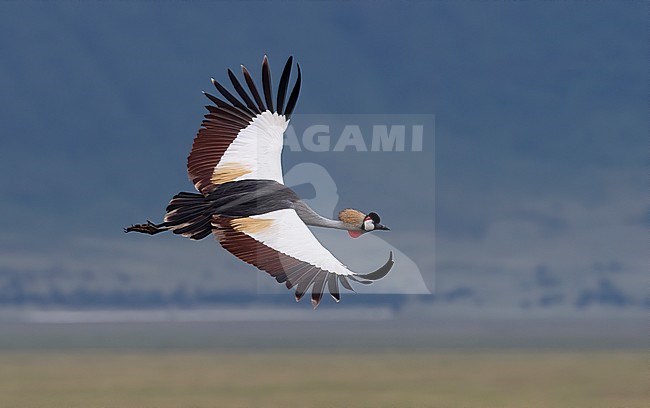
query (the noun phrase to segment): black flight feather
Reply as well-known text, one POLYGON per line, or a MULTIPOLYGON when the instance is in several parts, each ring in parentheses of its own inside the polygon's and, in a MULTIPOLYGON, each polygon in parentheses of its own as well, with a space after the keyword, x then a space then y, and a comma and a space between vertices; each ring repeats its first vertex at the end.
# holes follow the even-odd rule
POLYGON ((312 268, 314 269, 306 273, 300 278, 298 284, 297 282, 295 294, 296 301, 300 301, 300 300, 304 295, 312 284, 315 279, 319 273, 326 273, 321 271, 317 268, 312 268))
POLYGON ((316 309, 318 306, 322 298, 324 289, 326 282, 326 278, 329 273, 327 272, 321 272, 316 278, 314 282, 312 290, 311 303, 313 308, 316 309))
POLYGON ((273 104, 271 78, 271 74, 268 60, 267 56, 264 56, 262 68, 262 77, 263 87, 265 99, 267 105, 267 109, 274 113, 273 104))
POLYGON ((261 113, 251 99, 239 82, 233 72, 228 68, 228 75, 230 79, 232 84, 236 91, 243 100, 248 108, 252 110, 253 112, 257 113, 261 113))
POLYGON ((277 101, 277 108, 278 114, 282 115, 283 113, 285 98, 290 76, 291 67, 293 59, 291 55, 287 61, 284 67, 281 77, 278 90, 277 101))
POLYGON ((217 90, 234 106, 243 110, 253 116, 256 115, 251 111, 224 87, 217 81, 213 77, 212 81, 217 90))
POLYGON ((337 275, 340 282, 345 288, 351 291, 355 292, 347 280, 343 275, 337 275))
POLYGON ((340 301, 340 293, 338 284, 338 280, 336 274, 332 273, 329 273, 328 276, 327 280, 328 288, 329 291, 331 296, 338 302, 340 301))
POLYGON ((260 111, 265 111, 266 109, 253 80, 250 74, 246 68, 242 64, 241 68, 247 84, 251 93, 257 104, 260 111))
POLYGON ((225 102, 214 96, 204 91, 203 90, 203 94, 214 103, 218 106, 221 104, 225 104, 225 102))
POLYGON ((226 113, 237 117, 243 120, 246 124, 256 115, 251 112, 247 110, 245 111, 231 105, 215 96, 203 91, 203 94, 215 104, 219 109, 215 109, 214 107, 206 106, 206 109, 213 113, 226 113))
MULTIPOLYGON (((365 274, 360 274, 356 275, 357 277, 370 280, 372 281, 380 279, 387 275, 391 269, 394 263, 393 258, 393 254, 391 250, 390 252, 389 259, 384 265, 375 271, 365 274)), ((364 283, 364 282, 358 281, 364 283)))
POLYGON ((301 82, 301 72, 299 64, 297 64, 298 74, 296 82, 292 90, 284 113, 287 119, 291 116, 296 105, 296 104, 300 90, 301 82))
POLYGON ((303 264, 299 267, 285 272, 287 276, 287 279, 285 283, 287 289, 293 288, 299 281, 302 274, 309 271, 313 266, 309 264, 303 264))

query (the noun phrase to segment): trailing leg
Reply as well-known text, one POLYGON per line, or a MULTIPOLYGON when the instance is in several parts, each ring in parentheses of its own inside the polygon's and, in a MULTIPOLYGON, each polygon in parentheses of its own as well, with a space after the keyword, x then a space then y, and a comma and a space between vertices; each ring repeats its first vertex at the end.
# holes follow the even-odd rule
POLYGON ((155 224, 148 220, 146 224, 139 224, 133 225, 124 229, 124 233, 132 232, 136 232, 145 233, 151 235, 155 235, 155 234, 169 230, 170 228, 169 226, 165 225, 166 223, 155 224))
POLYGON ((199 240, 211 234, 212 228, 211 223, 212 215, 211 200, 200 194, 182 192, 173 197, 166 209, 167 212, 162 223, 155 224, 148 220, 146 224, 137 224, 124 229, 125 232, 138 232, 153 235, 166 231, 171 231, 175 234, 179 234, 194 240, 199 240))

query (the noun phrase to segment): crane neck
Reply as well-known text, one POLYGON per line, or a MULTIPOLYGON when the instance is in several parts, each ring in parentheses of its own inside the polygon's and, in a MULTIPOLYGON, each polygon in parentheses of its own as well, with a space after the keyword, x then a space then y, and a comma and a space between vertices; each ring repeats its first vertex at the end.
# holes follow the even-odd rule
POLYGON ((301 219, 306 225, 353 231, 360 231, 363 230, 359 227, 349 224, 337 219, 330 219, 322 216, 317 213, 303 201, 298 201, 294 203, 294 208, 301 219))

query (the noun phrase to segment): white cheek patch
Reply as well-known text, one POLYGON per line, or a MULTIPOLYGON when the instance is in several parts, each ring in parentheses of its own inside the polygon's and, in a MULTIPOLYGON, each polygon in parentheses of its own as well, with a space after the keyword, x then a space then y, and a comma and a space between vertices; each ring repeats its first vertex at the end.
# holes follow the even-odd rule
POLYGON ((375 230, 374 229, 374 224, 372 220, 370 219, 368 219, 364 221, 364 230, 369 231, 375 230))

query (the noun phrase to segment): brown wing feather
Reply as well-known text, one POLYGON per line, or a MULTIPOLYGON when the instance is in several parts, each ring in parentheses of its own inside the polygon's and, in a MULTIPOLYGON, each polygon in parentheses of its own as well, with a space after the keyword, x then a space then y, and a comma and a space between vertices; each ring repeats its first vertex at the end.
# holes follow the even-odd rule
MULTIPOLYGON (((253 101, 230 70, 228 70, 229 77, 237 93, 243 100, 241 101, 213 78, 213 84, 226 101, 205 92, 205 96, 217 106, 206 106, 208 111, 194 140, 192 148, 187 160, 188 176, 198 190, 205 195, 213 191, 217 186, 213 177, 214 170, 219 163, 225 152, 238 135, 241 130, 248 126, 256 115, 265 110, 274 111, 272 100, 271 77, 268 59, 264 56, 262 73, 264 96, 267 102, 265 107, 250 75, 246 69, 242 67, 246 82, 250 89, 257 105, 253 101)), ((288 76, 292 60, 290 56, 283 72, 278 102, 283 104, 288 82, 288 76)), ((288 109, 293 110, 298 93, 295 86, 289 98, 288 109)))
MULTIPOLYGON (((222 247, 243 261, 252 265, 274 277, 278 283, 284 282, 289 289, 296 287, 296 300, 298 300, 312 287, 311 301, 314 308, 318 307, 325 289, 325 283, 337 279, 335 274, 324 270, 275 250, 265 245, 242 232, 237 231, 232 225, 237 219, 214 215, 212 221, 213 231, 222 247)), ((331 285, 329 289, 333 298, 338 301, 340 297, 337 286, 331 285)), ((345 287, 350 287, 345 277, 338 276, 345 287)))
MULTIPOLYGON (((215 168, 221 159, 226 150, 241 131, 249 124, 242 112, 226 106, 218 107, 210 106, 197 135, 194 140, 191 152, 187 160, 188 176, 200 193, 207 194, 214 190, 217 186, 211 180, 215 168)), ((248 120, 253 120, 252 115, 248 120)))

